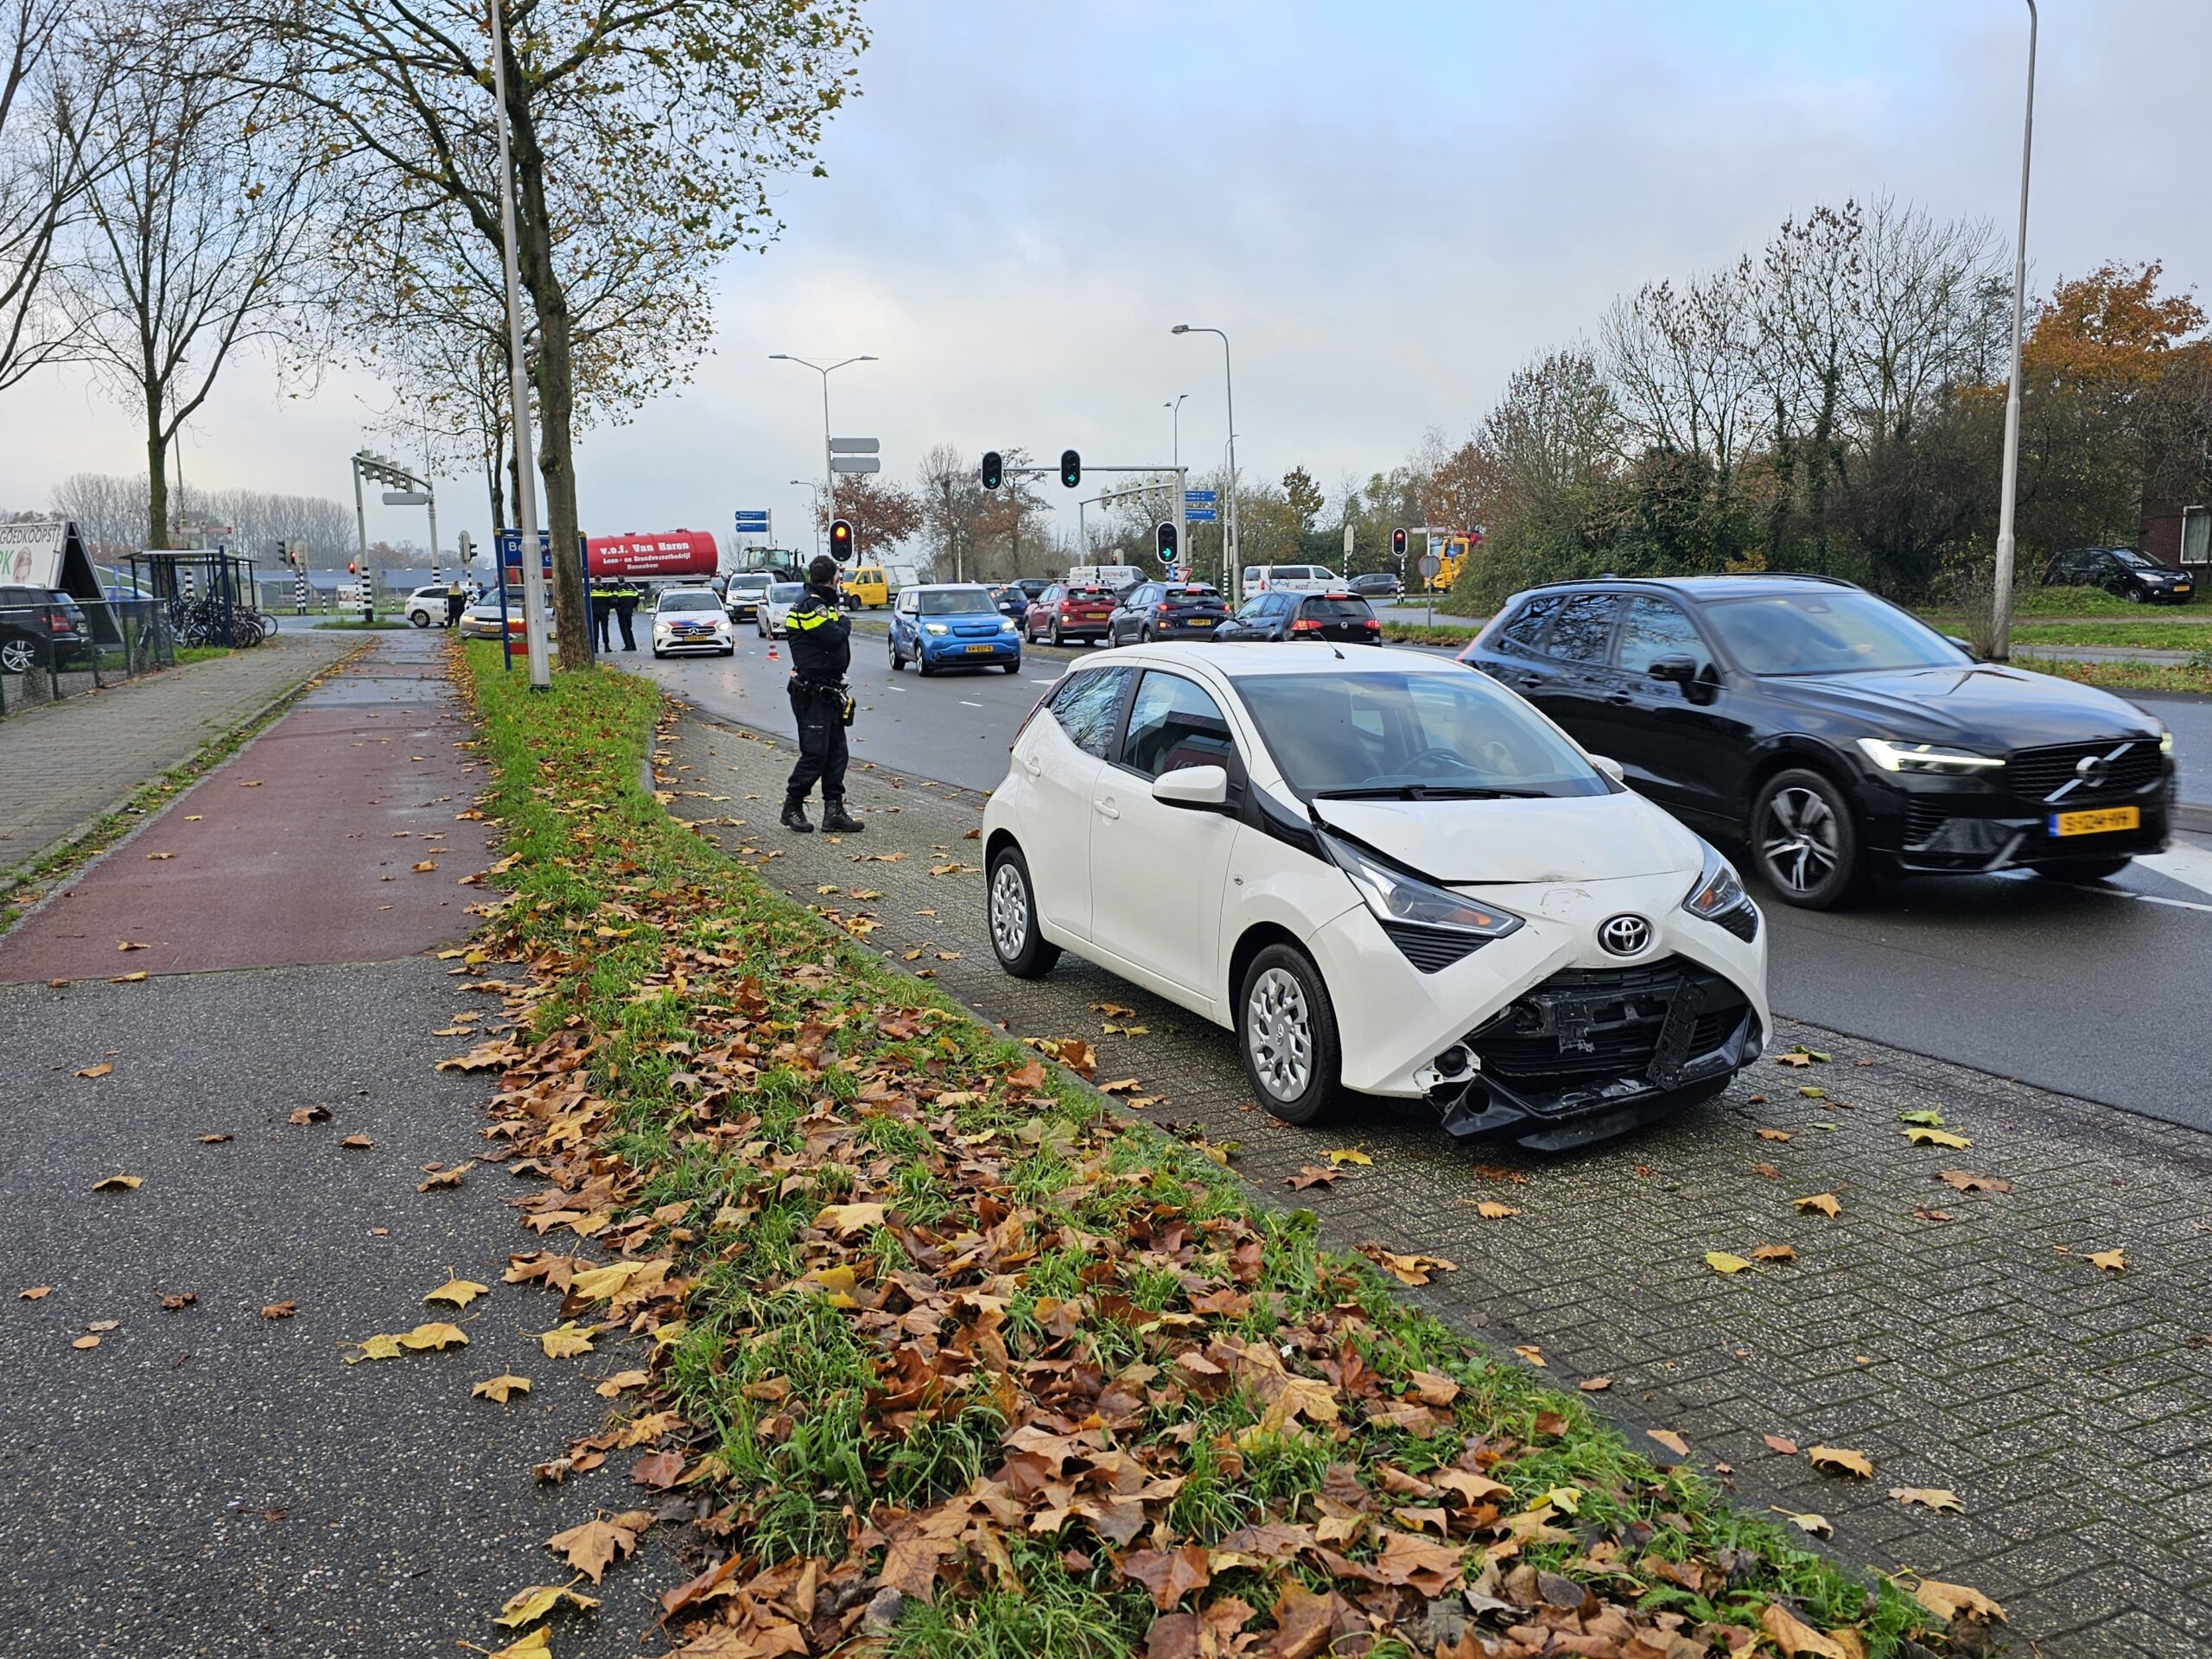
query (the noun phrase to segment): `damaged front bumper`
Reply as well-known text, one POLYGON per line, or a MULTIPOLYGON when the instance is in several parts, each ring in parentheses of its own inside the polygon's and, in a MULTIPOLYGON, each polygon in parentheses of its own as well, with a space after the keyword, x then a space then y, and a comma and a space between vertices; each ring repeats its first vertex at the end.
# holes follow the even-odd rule
POLYGON ((1465 1039, 1453 1059, 1465 1056, 1469 1073, 1441 1084, 1430 1096, 1442 1109, 1442 1127, 1456 1138, 1504 1132, 1535 1150, 1557 1150, 1599 1141, 1709 1099, 1760 1052, 1764 1037, 1758 1014, 1742 991, 1725 976, 1675 957, 1643 968, 1564 970, 1540 983, 1465 1039))

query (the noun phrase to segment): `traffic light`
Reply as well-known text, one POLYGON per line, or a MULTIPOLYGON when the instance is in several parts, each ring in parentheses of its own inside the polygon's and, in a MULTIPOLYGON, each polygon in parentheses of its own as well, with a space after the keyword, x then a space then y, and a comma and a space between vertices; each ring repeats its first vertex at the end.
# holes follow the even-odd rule
POLYGON ((1408 535, 1404 528, 1393 529, 1391 536, 1391 545, 1393 556, 1401 560, 1405 556, 1408 546, 1408 535))
POLYGON ((985 490, 995 490, 1000 487, 1002 480, 1002 457, 999 452, 988 452, 982 457, 982 485, 985 490))
POLYGON ((1081 480, 1081 463, 1078 452, 1071 448, 1064 451, 1060 458, 1060 480, 1065 486, 1071 489, 1078 486, 1081 480))
POLYGON ((850 562, 854 553, 854 532, 850 523, 842 519, 833 520, 830 529, 830 541, 831 555, 841 563, 850 562))
POLYGON ((1157 550, 1163 565, 1174 565, 1178 561, 1179 546, 1176 524, 1172 520, 1163 520, 1157 524, 1156 534, 1157 550))
POLYGON ((358 575, 357 561, 349 560, 346 568, 348 575, 358 575))

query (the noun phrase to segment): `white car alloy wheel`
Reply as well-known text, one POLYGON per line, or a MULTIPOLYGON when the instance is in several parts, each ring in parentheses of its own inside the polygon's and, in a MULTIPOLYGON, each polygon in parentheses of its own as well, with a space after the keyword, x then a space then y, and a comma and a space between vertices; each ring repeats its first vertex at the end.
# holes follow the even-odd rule
POLYGON ((1028 865, 1017 847, 1006 846, 993 857, 988 881, 988 921, 995 954, 1005 971, 1017 977, 1038 978, 1049 971, 1060 957, 1060 948, 1046 941, 1039 932, 1028 865))
POLYGON ((1255 981, 1246 999, 1247 1039, 1255 1073, 1263 1090, 1279 1102, 1292 1103, 1305 1094, 1311 1082, 1313 1060, 1313 1017, 1301 986, 1281 968, 1270 968, 1255 981))

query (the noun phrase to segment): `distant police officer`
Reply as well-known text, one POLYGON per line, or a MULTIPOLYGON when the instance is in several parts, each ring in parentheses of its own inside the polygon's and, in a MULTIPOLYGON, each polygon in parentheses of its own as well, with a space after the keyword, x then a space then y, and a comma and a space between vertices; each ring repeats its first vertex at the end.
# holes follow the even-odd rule
POLYGON ((614 602, 611 578, 602 575, 593 578, 588 594, 594 636, 598 652, 603 653, 610 650, 610 632, 614 613, 614 602))
POLYGON ((849 620, 842 612, 837 588, 837 565, 828 556, 817 556, 808 567, 805 593, 787 615, 786 628, 792 667, 788 690, 798 734, 799 758, 790 776, 780 822, 785 828, 805 834, 814 828, 804 812, 806 797, 817 779, 821 782, 825 810, 823 829, 835 833, 859 833, 866 827, 845 810, 844 789, 849 755, 845 728, 851 702, 844 680, 849 666, 849 620))
POLYGON ((633 630, 633 618, 640 599, 640 591, 635 580, 626 575, 617 578, 612 594, 625 652, 634 652, 637 648, 633 630))
POLYGON ((445 595, 446 609, 446 626, 451 629, 458 626, 467 606, 467 598, 461 581, 456 577, 448 583, 445 595))

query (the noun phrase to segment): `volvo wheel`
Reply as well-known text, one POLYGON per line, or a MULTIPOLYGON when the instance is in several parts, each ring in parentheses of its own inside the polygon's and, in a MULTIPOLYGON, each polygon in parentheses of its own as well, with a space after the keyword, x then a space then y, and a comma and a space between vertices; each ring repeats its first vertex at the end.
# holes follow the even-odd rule
POLYGON ((988 920, 994 949, 1005 972, 1020 978, 1039 978, 1049 972, 1060 957, 1060 948, 1047 942, 1039 931, 1033 888, 1026 861, 1017 847, 1008 845, 992 859, 988 887, 988 920))
POLYGON ((1762 874, 1784 903, 1807 909, 1831 909, 1854 894, 1860 885, 1859 836, 1849 806, 1838 787, 1822 774, 1806 769, 1792 769, 1776 775, 1761 791, 1752 811, 1750 840, 1754 858, 1762 874))
POLYGON ((1288 1123, 1306 1124, 1319 1121, 1334 1103, 1339 1087, 1340 1046, 1333 1007, 1317 968, 1301 950, 1279 943, 1260 951, 1245 972, 1238 999, 1237 1033, 1243 1067, 1262 1107, 1288 1123))

